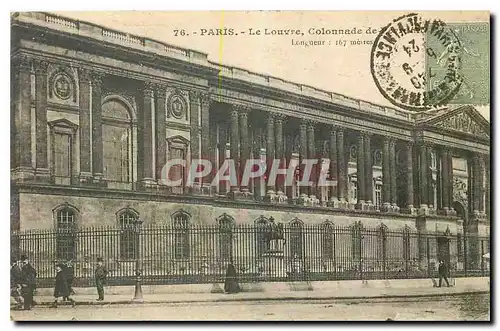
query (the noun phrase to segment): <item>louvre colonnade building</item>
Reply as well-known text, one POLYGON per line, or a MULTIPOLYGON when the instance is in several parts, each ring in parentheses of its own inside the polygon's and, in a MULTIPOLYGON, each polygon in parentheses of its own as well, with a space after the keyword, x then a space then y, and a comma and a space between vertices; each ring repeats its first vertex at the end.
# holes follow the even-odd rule
MULTIPOLYGON (((80 226, 114 225, 139 217, 147 224, 163 224, 173 222, 177 214, 193 224, 212 224, 223 214, 238 224, 252 223, 262 215, 283 223, 298 220, 304 224, 317 224, 327 221, 346 226, 359 222, 367 227, 385 226, 395 230, 406 226, 414 230, 456 235, 488 236, 490 227, 490 125, 472 106, 450 107, 422 113, 410 113, 209 61, 206 54, 51 14, 34 12, 17 14, 12 17, 11 167, 12 189, 12 229, 53 229, 68 221, 80 226), (167 187, 161 183, 162 169, 168 159, 208 159, 217 167, 227 158, 235 159, 238 168, 248 159, 281 159, 287 165, 293 160, 316 158, 329 164, 328 178, 337 181, 334 187, 300 187, 295 181, 289 188, 279 181, 274 186, 266 185, 264 178, 232 186, 225 181, 212 186, 210 174, 193 186, 167 187)), ((172 175, 185 179, 188 171, 174 166, 172 175)))

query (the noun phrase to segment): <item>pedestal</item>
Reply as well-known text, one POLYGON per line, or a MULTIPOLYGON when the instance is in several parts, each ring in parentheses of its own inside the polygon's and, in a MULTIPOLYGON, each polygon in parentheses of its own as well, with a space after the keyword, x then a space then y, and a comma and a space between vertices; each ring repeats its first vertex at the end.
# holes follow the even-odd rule
POLYGON ((272 239, 269 244, 270 247, 269 250, 262 255, 264 262, 264 275, 268 277, 286 277, 286 270, 284 264, 284 239, 272 239))
POLYGON ((45 168, 37 168, 35 172, 35 179, 37 182, 50 183, 51 181, 50 173, 49 169, 45 168))

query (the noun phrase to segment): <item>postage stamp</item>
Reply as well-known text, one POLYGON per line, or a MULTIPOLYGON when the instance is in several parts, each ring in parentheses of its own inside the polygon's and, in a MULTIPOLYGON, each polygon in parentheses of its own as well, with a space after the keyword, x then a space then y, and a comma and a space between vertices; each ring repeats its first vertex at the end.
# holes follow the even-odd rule
MULTIPOLYGON (((488 22, 471 22, 467 23, 447 23, 448 27, 453 31, 458 40, 459 44, 450 44, 439 56, 437 61, 427 55, 426 62, 426 72, 428 84, 426 89, 429 91, 439 85, 439 80, 435 78, 442 76, 447 69, 446 68, 448 61, 456 61, 458 73, 461 77, 462 83, 461 87, 455 95, 449 101, 450 104, 465 104, 484 105, 490 103, 490 65, 489 61, 490 53, 490 27, 488 22)), ((426 41, 428 48, 439 49, 438 39, 432 37, 428 30, 426 41)))
POLYGON ((426 110, 446 104, 453 99, 460 89, 464 78, 460 71, 461 66, 460 55, 449 51, 446 58, 447 51, 458 47, 462 43, 452 28, 439 19, 425 19, 418 14, 411 13, 397 18, 383 28, 376 38, 372 47, 370 69, 376 85, 385 98, 395 105, 408 110, 417 111, 426 110), (427 62, 441 63, 441 69, 432 71, 433 66, 428 65, 427 62), (429 83, 428 67, 432 72, 432 86, 429 83))

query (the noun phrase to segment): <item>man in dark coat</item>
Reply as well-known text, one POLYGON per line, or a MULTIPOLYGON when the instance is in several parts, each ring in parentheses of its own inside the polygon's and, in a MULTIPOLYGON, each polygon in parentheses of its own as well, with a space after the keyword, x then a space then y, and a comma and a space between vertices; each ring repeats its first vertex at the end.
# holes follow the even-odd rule
POLYGON ((23 306, 23 301, 21 298, 22 293, 21 291, 22 289, 21 284, 22 274, 22 270, 21 261, 14 261, 14 262, 11 266, 10 274, 11 280, 10 278, 11 294, 12 298, 14 299, 17 305, 16 309, 21 309, 23 306))
MULTIPOLYGON (((74 269, 73 265, 72 260, 68 260, 63 266, 64 266, 63 271, 66 275, 69 291, 70 295, 74 295, 75 293, 73 290, 74 273, 74 269)), ((71 301, 68 296, 66 296, 62 298, 66 301, 71 301)))
POLYGON ((33 299, 34 293, 36 286, 36 276, 37 274, 35 269, 29 262, 26 256, 21 256, 22 265, 21 278, 22 294, 24 301, 24 310, 30 310, 33 305, 33 299))
POLYGON ((56 277, 55 281, 54 294, 55 300, 52 307, 57 308, 58 298, 62 297, 63 299, 66 298, 71 302, 74 307, 76 305, 75 301, 70 297, 70 289, 68 285, 67 273, 63 270, 65 265, 60 264, 56 266, 56 277))
POLYGON ((95 272, 96 288, 97 286, 98 297, 97 301, 103 301, 104 299, 104 287, 108 271, 107 270, 103 263, 103 259, 101 258, 97 259, 98 263, 95 272))
POLYGON ((439 263, 438 269, 439 279, 439 283, 438 287, 441 287, 442 285, 442 280, 444 279, 448 287, 450 287, 450 285, 447 278, 448 274, 448 269, 444 261, 440 260, 439 263))
POLYGON ((240 292, 240 288, 238 282, 237 275, 235 267, 232 263, 230 263, 227 268, 225 280, 224 291, 229 294, 236 293, 240 292))

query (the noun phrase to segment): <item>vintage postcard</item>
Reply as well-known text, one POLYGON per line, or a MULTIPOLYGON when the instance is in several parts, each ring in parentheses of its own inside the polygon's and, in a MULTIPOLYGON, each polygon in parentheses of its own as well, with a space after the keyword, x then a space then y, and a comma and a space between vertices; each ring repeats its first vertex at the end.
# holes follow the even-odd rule
POLYGON ((147 12, 11 12, 11 318, 16 321, 51 320, 170 320, 199 321, 219 320, 440 321, 490 320, 490 12, 302 11, 253 11, 147 12))

